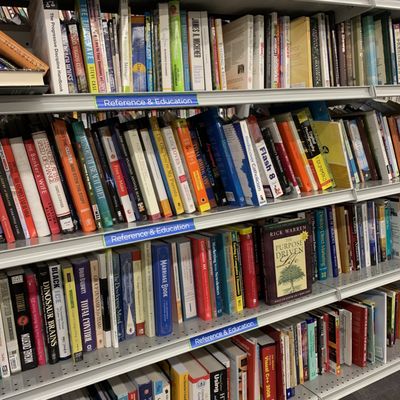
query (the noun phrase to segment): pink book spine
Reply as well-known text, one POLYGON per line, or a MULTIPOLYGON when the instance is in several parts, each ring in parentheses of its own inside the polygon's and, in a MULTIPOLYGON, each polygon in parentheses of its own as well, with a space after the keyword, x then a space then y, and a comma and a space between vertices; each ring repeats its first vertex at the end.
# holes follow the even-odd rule
POLYGON ((37 356, 38 365, 45 365, 46 361, 43 326, 42 323, 42 317, 40 311, 38 299, 38 290, 36 278, 34 272, 28 272, 26 275, 26 284, 28 296, 29 307, 31 315, 33 331, 35 345, 37 356))

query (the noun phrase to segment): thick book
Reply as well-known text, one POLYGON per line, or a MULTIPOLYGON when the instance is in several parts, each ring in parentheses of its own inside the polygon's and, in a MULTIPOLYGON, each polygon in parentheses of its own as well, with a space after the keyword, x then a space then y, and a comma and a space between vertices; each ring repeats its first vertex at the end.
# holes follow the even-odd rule
POLYGON ((145 19, 144 15, 131 15, 131 19, 132 47, 132 64, 133 86, 133 92, 143 92, 147 90, 146 73, 146 60, 145 27, 145 19))
POLYGON ((366 84, 371 85, 377 85, 378 83, 377 56, 377 52, 375 38, 375 32, 374 17, 371 15, 364 15, 362 18, 362 28, 364 47, 364 52, 363 56, 366 82, 366 84))
POLYGON ((204 53, 203 55, 202 37, 203 33, 201 27, 201 11, 188 11, 187 14, 188 47, 189 51, 189 62, 191 86, 192 91, 205 90, 204 53))
POLYGON ((171 304, 172 300, 171 287, 171 257, 169 244, 158 241, 151 242, 153 273, 154 307, 155 313, 155 332, 157 336, 166 336, 172 333, 172 308, 171 304))
POLYGON ((172 80, 171 59, 170 44, 171 46, 170 36, 169 13, 168 3, 158 3, 158 15, 159 23, 158 27, 159 37, 160 57, 161 71, 161 83, 162 81, 161 91, 168 92, 172 91, 172 80))

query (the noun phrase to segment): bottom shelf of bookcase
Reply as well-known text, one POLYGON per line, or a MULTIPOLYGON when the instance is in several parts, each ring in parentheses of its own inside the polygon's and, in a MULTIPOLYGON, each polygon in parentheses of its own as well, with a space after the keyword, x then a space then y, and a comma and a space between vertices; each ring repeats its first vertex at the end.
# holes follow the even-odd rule
MULTIPOLYGON (((376 362, 373 364, 368 364, 364 369, 356 366, 341 366, 342 371, 340 375, 336 376, 332 374, 323 375, 312 381, 304 384, 305 388, 315 394, 319 399, 328 400, 333 400, 340 399, 363 388, 400 370, 400 343, 388 349, 387 364, 376 362)), ((299 393, 304 390, 300 389, 299 393)), ((297 395, 297 387, 296 389, 296 397, 297 395)))

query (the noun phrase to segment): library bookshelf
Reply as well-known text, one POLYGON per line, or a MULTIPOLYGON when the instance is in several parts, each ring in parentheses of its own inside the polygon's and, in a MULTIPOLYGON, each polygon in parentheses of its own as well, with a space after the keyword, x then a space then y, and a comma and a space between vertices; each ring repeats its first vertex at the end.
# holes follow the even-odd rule
MULTIPOLYGON (((0 399, 49 399, 86 386, 191 350, 193 341, 196 337, 212 335, 213 331, 230 327, 235 324, 249 324, 249 329, 266 325, 355 295, 400 279, 400 261, 393 261, 314 283, 312 294, 297 300, 274 306, 261 305, 255 309, 248 309, 234 316, 225 316, 210 322, 198 320, 186 321, 180 326, 175 326, 174 333, 167 337, 148 338, 143 336, 122 343, 118 349, 105 349, 85 354, 84 361, 75 365, 69 360, 36 368, 0 381, 0 399)), ((400 193, 400 179, 389 182, 372 182, 349 189, 340 189, 297 196, 286 196, 281 200, 272 201, 263 207, 221 208, 201 214, 193 214, 153 223, 135 223, 116 226, 112 229, 89 234, 78 233, 19 242, 11 245, 0 245, 0 270, 61 257, 70 256, 112 247, 105 240, 112 235, 125 234, 167 223, 172 224, 194 221, 191 231, 201 230, 335 204, 368 200, 400 193)), ((247 90, 203 92, 192 93, 196 107, 301 102, 320 100, 333 101, 368 100, 400 97, 400 85, 380 86, 247 90)), ((339 399, 386 376, 400 370, 400 346, 388 349, 388 361, 385 365, 377 362, 364 368, 343 366, 341 376, 327 374, 296 388, 296 399, 339 399)), ((88 94, 72 95, 0 96, 0 114, 60 113, 67 112, 91 112, 99 110, 100 96, 88 94)), ((374 8, 393 10, 400 10, 400 0, 283 0, 276 11, 287 10, 300 13, 305 4, 315 11, 333 9, 340 15, 358 14, 374 8)), ((251 0, 247 2, 248 10, 243 10, 241 0, 230 1, 233 12, 259 11, 265 9, 265 0, 251 0)), ((127 101, 145 99, 162 93, 107 95, 112 99, 127 101)), ((214 12, 226 11, 226 5, 215 1, 203 0, 200 5, 214 12)), ((116 106, 101 106, 102 111, 115 110, 116 106)), ((156 106, 151 109, 172 108, 162 105, 156 106)), ((186 0, 181 3, 190 6, 191 0, 186 0)), ((118 109, 134 109, 129 106, 118 109)))

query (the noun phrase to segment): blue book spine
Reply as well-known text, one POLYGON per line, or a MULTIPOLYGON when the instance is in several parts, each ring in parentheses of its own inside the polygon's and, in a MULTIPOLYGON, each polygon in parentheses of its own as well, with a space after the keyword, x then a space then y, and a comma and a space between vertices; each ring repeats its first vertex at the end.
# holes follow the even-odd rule
POLYGON ((116 315, 118 335, 118 342, 125 340, 125 333, 123 313, 123 306, 121 278, 121 272, 119 256, 117 253, 113 252, 112 255, 113 264, 114 286, 114 290, 116 311, 116 315))
POLYGON ((82 52, 84 56, 86 67, 91 64, 94 68, 95 63, 94 58, 94 54, 92 42, 90 25, 88 8, 86 0, 78 0, 79 14, 79 18, 81 27, 81 31, 82 39, 81 37, 82 45, 82 52))
POLYGON ((218 259, 217 240, 215 236, 210 236, 211 254, 212 265, 214 278, 215 293, 216 305, 216 311, 217 317, 222 316, 223 312, 223 307, 222 288, 220 272, 218 265, 218 259))
POLYGON ((385 216, 386 236, 386 255, 388 260, 392 258, 392 233, 390 215, 390 209, 389 204, 385 204, 385 216))
POLYGON ((161 397, 155 397, 158 396, 162 396, 163 394, 164 388, 164 384, 162 380, 161 379, 159 380, 152 380, 152 386, 154 399, 157 399, 161 397))
POLYGON ((151 25, 152 25, 151 21, 152 17, 150 12, 144 12, 145 20, 145 43, 146 65, 147 91, 150 92, 154 91, 153 74, 153 68, 152 45, 152 30, 151 25))
POLYGON ((326 238, 326 228, 325 213, 324 209, 317 209, 314 211, 315 215, 315 232, 317 256, 318 279, 323 280, 327 279, 327 269, 326 258, 327 250, 326 245, 327 247, 326 238))
POLYGON ((133 88, 134 92, 144 92, 147 90, 146 75, 146 54, 145 31, 144 16, 132 16, 132 62, 133 88))
POLYGON ((122 297, 122 306, 123 318, 125 333, 125 338, 129 339, 135 336, 135 312, 134 297, 133 276, 132 253, 129 249, 125 251, 118 251, 119 256, 121 275, 122 297))
POLYGON ((96 349, 96 338, 94 316, 93 301, 90 268, 89 261, 85 258, 71 259, 74 272, 74 276, 76 287, 76 292, 80 319, 80 324, 82 339, 83 351, 88 352, 92 351, 96 349))
POLYGON ((93 155, 87 138, 84 131, 84 127, 82 121, 74 121, 72 124, 75 141, 81 145, 89 175, 89 178, 93 188, 96 200, 100 213, 102 225, 105 227, 109 227, 113 226, 113 221, 112 216, 103 187, 93 155))
POLYGON ((138 391, 139 397, 138 395, 139 400, 152 400, 153 398, 153 393, 152 382, 150 381, 147 383, 138 385, 138 391))
POLYGON ((189 56, 188 42, 187 19, 187 12, 183 10, 180 11, 181 25, 181 29, 182 51, 183 58, 184 74, 184 85, 185 91, 190 91, 191 89, 190 71, 189 56))
POLYGON ((374 19, 372 15, 362 16, 362 32, 364 47, 364 64, 366 72, 366 83, 369 85, 378 85, 377 61, 377 56, 375 38, 375 28, 374 19))
POLYGON ((241 207, 246 205, 242 187, 241 186, 227 141, 223 131, 222 124, 216 110, 213 109, 203 113, 203 119, 206 124, 208 137, 214 153, 216 163, 218 167, 226 194, 228 204, 241 207))
POLYGON ((108 28, 108 24, 106 20, 102 20, 102 27, 105 46, 107 62, 108 67, 109 75, 110 86, 111 92, 115 93, 117 91, 116 87, 116 83, 113 63, 110 36, 108 28))
POLYGON ((357 231, 359 250, 360 267, 365 267, 366 265, 365 249, 364 240, 363 219, 362 212, 362 207, 359 203, 354 207, 356 208, 355 212, 356 212, 357 223, 356 228, 357 226, 357 231))
POLYGON ((332 273, 333 277, 337 277, 339 275, 338 260, 338 255, 336 251, 336 244, 335 231, 334 220, 333 211, 334 213, 332 206, 327 206, 326 209, 327 214, 328 226, 329 243, 331 256, 332 268, 332 273))
POLYGON ((155 325, 156 336, 166 336, 172 333, 172 304, 171 281, 171 252, 169 244, 162 242, 156 241, 151 244, 152 252, 153 281, 154 293, 155 325))
POLYGON ((232 298, 231 293, 232 288, 230 287, 229 280, 230 273, 229 270, 229 263, 225 249, 226 245, 224 233, 217 233, 216 236, 217 253, 218 261, 219 276, 221 277, 221 283, 223 306, 223 312, 230 315, 234 313, 233 305, 231 299, 232 298))
POLYGON ((375 206, 373 201, 368 201, 367 204, 368 223, 369 239, 370 250, 371 260, 371 265, 376 265, 377 261, 377 253, 376 232, 375 221, 376 217, 375 212, 375 206))

